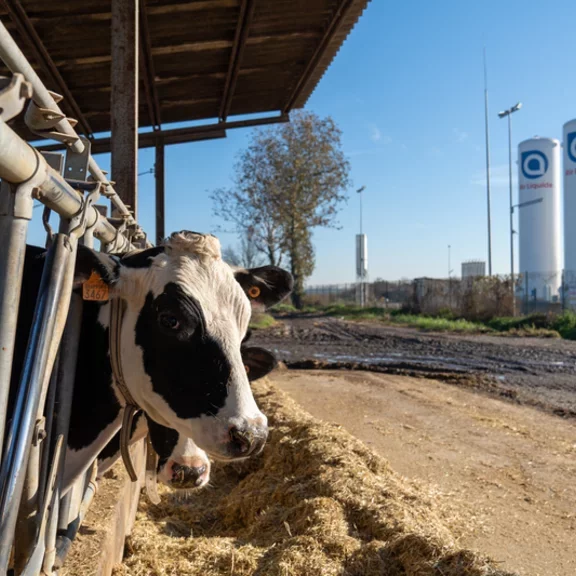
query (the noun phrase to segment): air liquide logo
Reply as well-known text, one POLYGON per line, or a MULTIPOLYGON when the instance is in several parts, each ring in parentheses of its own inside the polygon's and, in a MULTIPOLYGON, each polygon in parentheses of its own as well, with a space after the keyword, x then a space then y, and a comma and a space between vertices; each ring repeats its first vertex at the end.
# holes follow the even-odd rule
POLYGON ((548 160, 545 154, 537 150, 523 152, 521 156, 521 169, 524 176, 528 179, 534 179, 539 178, 545 175, 548 169, 548 160))
POLYGON ((576 132, 572 132, 567 134, 567 140, 566 144, 567 152, 568 156, 571 161, 576 163, 576 132))

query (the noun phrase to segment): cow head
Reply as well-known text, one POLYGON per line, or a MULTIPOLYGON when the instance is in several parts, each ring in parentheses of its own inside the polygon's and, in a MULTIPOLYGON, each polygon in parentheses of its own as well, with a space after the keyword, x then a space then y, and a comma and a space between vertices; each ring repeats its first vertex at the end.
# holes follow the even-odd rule
MULTIPOLYGON (((176 431, 158 424, 148 417, 148 428, 152 445, 158 456, 157 477, 159 481, 177 490, 185 490, 203 487, 208 483, 210 475, 210 462, 205 452, 198 447, 192 439, 184 437, 176 431)), ((266 375, 276 367, 277 361, 273 354, 261 348, 242 346, 242 359, 250 382, 266 375)))
POLYGON ((82 283, 95 271, 110 288, 110 296, 123 299, 126 303, 121 333, 121 351, 124 377, 131 394, 140 407, 156 422, 194 440, 196 444, 214 458, 228 460, 246 457, 262 448, 267 437, 267 419, 256 406, 241 355, 241 343, 247 331, 251 312, 250 301, 268 306, 280 301, 292 290, 292 277, 287 272, 272 266, 248 270, 232 270, 221 258, 220 245, 216 237, 186 231, 173 234, 164 244, 120 259, 79 246, 75 280, 82 283))

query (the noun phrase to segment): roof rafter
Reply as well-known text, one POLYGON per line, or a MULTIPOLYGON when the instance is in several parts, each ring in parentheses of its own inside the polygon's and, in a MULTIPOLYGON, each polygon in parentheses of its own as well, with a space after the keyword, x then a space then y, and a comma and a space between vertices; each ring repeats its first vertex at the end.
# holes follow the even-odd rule
POLYGON ((341 0, 326 28, 312 56, 308 62, 304 71, 287 101, 283 109, 284 114, 289 112, 292 108, 303 90, 319 62, 326 51, 332 39, 339 29, 342 22, 350 9, 354 3, 354 0, 341 0))
POLYGON ((235 90, 243 55, 245 49, 254 12, 256 0, 242 0, 241 6, 229 63, 219 115, 220 120, 224 122, 229 114, 231 105, 235 90))
POLYGON ((142 0, 139 8, 140 24, 140 31, 141 65, 143 71, 142 78, 144 85, 150 120, 152 127, 156 131, 161 129, 161 113, 158 95, 155 82, 155 75, 148 22, 148 17, 146 4, 146 0, 142 0))

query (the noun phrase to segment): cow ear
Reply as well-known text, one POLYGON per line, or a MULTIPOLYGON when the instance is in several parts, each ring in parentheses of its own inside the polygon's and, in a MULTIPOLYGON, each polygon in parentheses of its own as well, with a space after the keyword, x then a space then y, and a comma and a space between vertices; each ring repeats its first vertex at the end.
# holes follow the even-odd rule
POLYGON ((83 245, 78 245, 77 251, 74 281, 74 288, 78 287, 89 279, 94 271, 101 279, 104 283, 110 286, 118 280, 120 267, 119 260, 112 257, 111 255, 93 250, 83 245))
POLYGON ((250 269, 240 269, 235 271, 235 278, 240 284, 247 295, 252 302, 263 305, 268 308, 280 302, 292 291, 293 285, 293 279, 291 274, 280 268, 273 266, 266 266, 250 269))
POLYGON ((278 363, 276 358, 271 352, 259 347, 243 347, 241 350, 242 358, 248 377, 249 381, 253 381, 265 376, 277 367, 278 363))

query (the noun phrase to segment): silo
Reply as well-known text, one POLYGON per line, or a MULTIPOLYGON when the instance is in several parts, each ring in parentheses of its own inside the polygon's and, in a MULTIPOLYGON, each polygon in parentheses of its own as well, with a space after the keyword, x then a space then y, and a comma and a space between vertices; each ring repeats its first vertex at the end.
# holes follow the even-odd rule
POLYGON ((562 277, 561 214, 560 143, 557 139, 535 137, 520 143, 518 147, 519 169, 519 205, 516 209, 519 213, 519 274, 526 274, 522 288, 525 298, 532 300, 555 300, 559 298, 562 277))
POLYGON ((563 163, 564 185, 564 260, 566 291, 566 303, 572 308, 576 308, 576 119, 563 124, 563 163))

